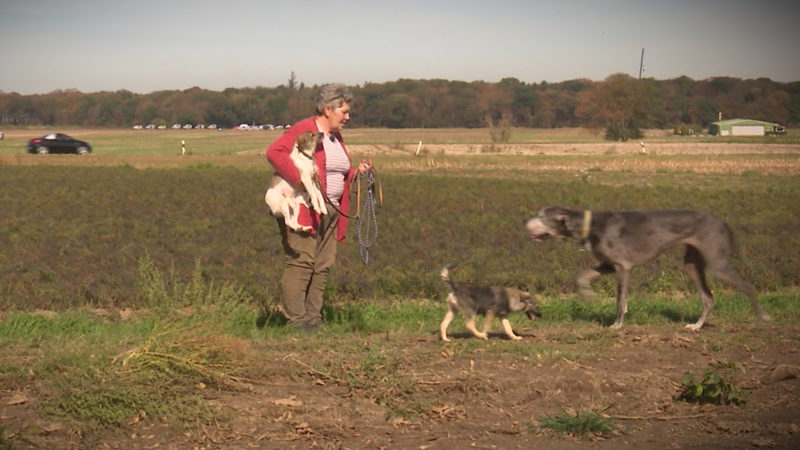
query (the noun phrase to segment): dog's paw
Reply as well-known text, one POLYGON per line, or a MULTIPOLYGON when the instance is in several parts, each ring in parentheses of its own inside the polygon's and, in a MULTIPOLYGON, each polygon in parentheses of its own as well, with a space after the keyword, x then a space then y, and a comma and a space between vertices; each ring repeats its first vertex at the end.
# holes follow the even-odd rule
POLYGON ((510 336, 511 339, 515 341, 518 341, 524 339, 520 336, 514 335, 515 336, 510 336))
POLYGON ((476 333, 475 336, 480 339, 487 340, 488 340, 488 334, 486 333, 476 333))
POLYGON ((698 331, 702 328, 703 324, 704 323, 696 323, 694 324, 689 324, 685 325, 685 328, 691 331, 698 331))
POLYGON ((616 322, 610 326, 610 328, 615 329, 621 329, 623 325, 621 322, 616 322))
POLYGON ((762 313, 760 316, 760 320, 767 322, 771 321, 772 320, 768 313, 762 313))
POLYGON ((442 336, 442 341, 445 342, 450 342, 451 340, 445 336, 442 336))

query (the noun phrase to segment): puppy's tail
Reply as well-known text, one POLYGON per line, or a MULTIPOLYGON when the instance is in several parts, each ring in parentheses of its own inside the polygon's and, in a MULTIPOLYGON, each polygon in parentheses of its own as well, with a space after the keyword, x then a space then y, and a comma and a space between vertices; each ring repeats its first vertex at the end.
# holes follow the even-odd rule
POLYGON ((441 269, 440 276, 445 283, 447 284, 451 291, 455 291, 453 283, 449 277, 449 273, 451 269, 455 268, 458 264, 452 262, 447 264, 441 269))

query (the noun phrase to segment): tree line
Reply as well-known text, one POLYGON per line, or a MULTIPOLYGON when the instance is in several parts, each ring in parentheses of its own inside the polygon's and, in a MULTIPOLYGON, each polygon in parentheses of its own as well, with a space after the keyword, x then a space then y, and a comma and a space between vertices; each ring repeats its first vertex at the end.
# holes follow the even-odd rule
MULTIPOLYGON (((396 81, 350 86, 355 96, 350 126, 401 128, 483 127, 495 124, 539 128, 578 127, 605 128, 608 138, 625 138, 626 133, 645 128, 677 128, 701 130, 720 118, 748 118, 777 123, 790 127, 800 125, 800 82, 783 83, 764 78, 746 80, 728 77, 694 80, 685 76, 667 80, 639 79, 621 73, 612 75, 601 81, 578 79, 554 83, 526 83, 512 77, 495 83, 438 79, 400 79, 396 81)), ((46 94, 24 95, 0 92, 0 125, 33 126, 129 127, 134 125, 211 124, 228 127, 240 124, 290 124, 314 113, 313 99, 318 87, 297 83, 293 73, 287 84, 274 87, 229 88, 216 92, 196 87, 184 90, 167 90, 138 94, 126 90, 83 93, 76 90, 57 90, 46 94)))

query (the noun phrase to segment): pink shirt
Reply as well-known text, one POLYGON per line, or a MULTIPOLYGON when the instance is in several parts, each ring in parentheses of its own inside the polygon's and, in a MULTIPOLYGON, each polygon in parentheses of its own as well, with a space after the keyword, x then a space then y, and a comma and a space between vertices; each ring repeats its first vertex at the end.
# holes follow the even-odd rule
POLYGON ((350 161, 343 148, 340 141, 335 136, 331 134, 331 138, 325 137, 323 141, 324 150, 326 158, 326 173, 327 182, 326 191, 327 195, 332 202, 339 206, 339 201, 344 191, 345 179, 350 169, 350 161))

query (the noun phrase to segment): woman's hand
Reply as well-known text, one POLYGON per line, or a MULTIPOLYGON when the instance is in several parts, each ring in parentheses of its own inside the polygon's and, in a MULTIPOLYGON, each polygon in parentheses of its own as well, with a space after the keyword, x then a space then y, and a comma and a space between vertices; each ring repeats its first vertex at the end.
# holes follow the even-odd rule
POLYGON ((363 159, 359 164, 357 169, 359 173, 359 174, 363 175, 372 168, 372 160, 370 159, 363 159))

